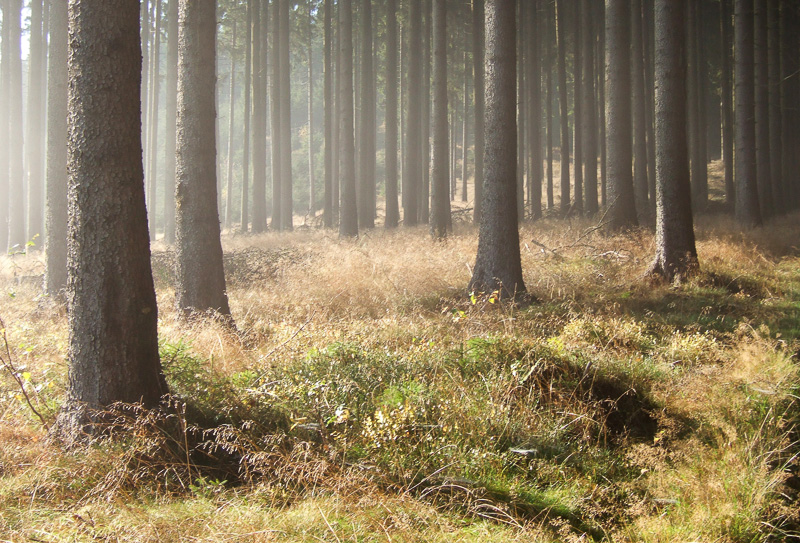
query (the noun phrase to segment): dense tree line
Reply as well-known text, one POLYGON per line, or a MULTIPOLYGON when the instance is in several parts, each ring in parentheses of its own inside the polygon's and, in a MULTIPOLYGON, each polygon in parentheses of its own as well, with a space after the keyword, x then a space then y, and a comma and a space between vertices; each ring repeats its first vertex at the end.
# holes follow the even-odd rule
MULTIPOLYGON (((149 240, 161 239, 177 247, 176 303, 186 318, 211 310, 233 325, 225 289, 220 238, 223 229, 245 233, 290 230, 301 225, 336 228, 342 237, 355 237, 366 228, 428 225, 434 238, 445 238, 452 229, 452 201, 462 200, 480 225, 478 254, 470 289, 513 297, 525 291, 520 264, 518 222, 544 216, 591 216, 610 231, 656 226, 658 251, 650 272, 671 280, 698 267, 692 225, 694 212, 729 211, 745 229, 798 207, 800 186, 797 173, 800 3, 795 0, 524 0, 227 0, 199 2, 184 0, 72 0, 68 3, 45 0, 2 0, 0 67, 0 237, 10 252, 45 243, 47 264, 45 287, 54 298, 67 290, 73 334, 69 348, 76 382, 88 373, 120 370, 134 355, 145 366, 142 387, 165 389, 151 345, 110 333, 109 321, 126 329, 153 328, 156 311, 147 259, 149 240), (709 163, 721 158, 725 184, 710 186, 709 163), (86 344, 86 334, 111 338, 112 344, 86 344)), ((142 392, 77 389, 70 401, 104 405, 111 398, 154 400, 142 392)))

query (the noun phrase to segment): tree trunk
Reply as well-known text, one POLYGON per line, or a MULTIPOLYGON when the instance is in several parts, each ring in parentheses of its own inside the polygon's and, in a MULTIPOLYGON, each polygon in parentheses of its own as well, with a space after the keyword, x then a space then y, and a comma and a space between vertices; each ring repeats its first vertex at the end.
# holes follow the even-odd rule
POLYGON ((521 266, 518 225, 516 213, 516 89, 516 29, 514 0, 487 0, 486 5, 486 121, 486 190, 484 202, 484 215, 480 225, 477 257, 469 287, 471 291, 489 293, 500 290, 503 297, 513 297, 525 292, 521 266))
POLYGON ((323 91, 324 109, 324 190, 323 224, 327 228, 332 228, 334 224, 333 215, 333 164, 334 160, 333 147, 333 112, 335 105, 333 101, 333 49, 332 22, 333 0, 324 0, 324 87, 323 91))
POLYGON ((341 133, 340 137, 341 153, 341 200, 339 233, 340 237, 358 237, 358 222, 356 200, 354 112, 353 63, 353 46, 352 11, 351 0, 340 0, 339 4, 341 29, 340 40, 340 111, 341 133))
MULTIPOLYGON (((409 227, 416 226, 419 222, 419 203, 422 186, 422 172, 423 168, 421 136, 422 132, 422 98, 408 100, 408 114, 405 139, 403 178, 403 195, 404 225, 409 227)), ((408 68, 408 88, 416 93, 418 89, 422 89, 422 52, 420 37, 422 33, 422 0, 410 0, 410 36, 408 68)))
POLYGON ((45 292, 52 297, 61 297, 67 285, 67 227, 68 223, 67 204, 67 130, 67 107, 68 85, 67 59, 68 41, 68 8, 66 2, 53 2, 51 12, 48 72, 47 83, 47 118, 46 220, 45 255, 46 260, 45 277, 45 292))
POLYGON ((252 167, 253 171, 252 186, 252 223, 251 232, 256 233, 266 232, 267 226, 266 191, 266 113, 267 99, 266 76, 264 69, 264 57, 267 53, 267 37, 263 31, 266 21, 262 21, 262 17, 267 16, 269 4, 268 0, 253 0, 252 13, 252 114, 251 122, 252 136, 252 167))
POLYGON ((768 82, 769 94, 768 98, 770 151, 771 190, 773 201, 773 208, 776 213, 782 213, 785 209, 784 195, 782 191, 781 168, 781 133, 782 129, 780 85, 780 45, 779 22, 779 0, 767 0, 768 36, 768 82))
POLYGON ((736 218, 745 228, 761 225, 762 219, 759 206, 757 176, 755 131, 754 38, 754 0, 735 0, 735 90, 736 104, 735 111, 736 121, 735 125, 736 151, 735 160, 736 204, 736 218))
POLYGON ((8 52, 9 72, 7 103, 9 110, 9 191, 7 203, 8 207, 8 249, 13 252, 26 252, 26 228, 24 198, 23 132, 23 90, 21 48, 21 30, 20 23, 22 0, 7 0, 7 11, 4 10, 3 25, 8 21, 9 30, 7 35, 9 42, 8 52))
POLYGON ((179 56, 177 144, 177 207, 176 226, 177 248, 176 299, 178 308, 188 317, 193 312, 213 311, 230 320, 230 312, 226 290, 217 203, 215 120, 216 115, 215 94, 215 69, 216 11, 214 3, 179 0, 179 56))
POLYGON ((314 138, 313 134, 314 122, 313 109, 314 103, 313 82, 313 3, 309 0, 308 7, 307 36, 307 53, 308 83, 307 87, 308 105, 308 163, 309 203, 309 212, 313 218, 316 214, 316 193, 314 167, 314 138))
POLYGON ((582 128, 585 123, 585 114, 582 107, 582 72, 583 64, 582 60, 584 53, 582 45, 582 34, 589 30, 581 26, 578 13, 580 9, 580 2, 575 2, 574 7, 575 11, 573 16, 572 26, 575 30, 575 51, 573 67, 574 75, 574 127, 573 131, 574 149, 574 213, 579 216, 583 215, 584 206, 583 201, 583 185, 584 181, 583 168, 583 157, 584 153, 582 137, 582 128))
POLYGON ((177 74, 178 52, 178 0, 168 0, 167 9, 167 49, 165 89, 165 171, 164 216, 165 242, 174 244, 175 238, 175 191, 176 163, 175 159, 177 134, 176 130, 177 110, 177 74))
POLYGON ((721 78, 722 136, 723 144, 722 153, 724 168, 725 200, 729 209, 733 210, 735 206, 734 161, 734 118, 731 61, 732 49, 732 33, 731 0, 721 0, 721 25, 722 45, 721 78))
POLYGON ((687 130, 686 58, 684 49, 686 41, 685 16, 685 0, 655 0, 655 30, 656 34, 655 69, 656 95, 655 99, 657 203, 656 236, 656 257, 649 273, 659 275, 671 282, 678 277, 686 275, 697 267, 697 257, 693 227, 688 147, 685 135, 687 130))
POLYGON ((447 29, 447 9, 446 0, 434 0, 433 8, 433 154, 432 197, 433 201, 431 223, 431 233, 434 238, 442 239, 446 237, 448 228, 448 219, 450 215, 449 166, 448 116, 447 29))
POLYGON ((26 149, 28 176, 27 238, 34 243, 33 248, 39 247, 40 241, 33 239, 43 234, 43 171, 44 162, 43 157, 41 132, 43 128, 42 121, 44 110, 34 104, 42 104, 43 84, 44 37, 43 30, 43 0, 30 0, 31 15, 29 49, 27 104, 27 126, 26 149))
POLYGON ((148 205, 149 226, 151 240, 155 240, 157 232, 158 176, 158 140, 160 81, 160 58, 162 7, 161 0, 156 0, 155 15, 155 31, 153 36, 151 70, 152 74, 151 81, 151 88, 150 115, 148 124, 149 132, 148 142, 149 148, 148 172, 146 177, 149 181, 150 191, 148 205))
POLYGON ((55 431, 69 443, 95 431, 100 414, 92 412, 116 402, 141 403, 146 407, 155 407, 167 389, 159 360, 157 330, 157 307, 151 268, 143 178, 140 102, 141 90, 141 59, 138 4, 121 0, 74 0, 69 3, 70 35, 69 58, 69 281, 68 337, 69 386, 55 431))
POLYGON ((645 82, 643 37, 642 26, 642 0, 631 0, 631 27, 632 31, 631 40, 631 61, 633 132, 634 190, 636 209, 638 213, 638 219, 641 224, 647 224, 650 220, 649 212, 650 208, 648 196, 649 186, 647 175, 646 116, 645 82))
POLYGON ((369 229, 374 228, 375 208, 373 204, 373 195, 375 188, 376 154, 376 109, 377 105, 373 59, 373 33, 372 0, 362 0, 361 27, 361 93, 360 140, 358 187, 359 197, 358 222, 360 227, 369 229))
POLYGON ((484 14, 484 0, 472 0, 473 14, 473 54, 475 117, 475 137, 474 152, 475 160, 473 222, 479 225, 481 221, 484 181, 485 147, 485 72, 484 62, 485 48, 484 41, 485 37, 484 14))
POLYGON ((630 22, 631 0, 606 0, 606 131, 608 194, 608 230, 615 231, 637 226, 637 221, 632 174, 631 100, 630 43, 630 22))
POLYGON ((771 172, 769 110, 769 61, 767 7, 766 0, 760 0, 754 3, 755 9, 754 26, 755 24, 754 43, 755 71, 755 111, 757 182, 759 197, 760 211, 763 219, 773 215, 772 176, 771 172))
POLYGON ((388 0, 387 6, 386 93, 386 133, 385 156, 386 184, 386 211, 385 228, 397 228, 399 221, 398 188, 398 65, 397 0, 388 0))
POLYGON ((282 136, 281 97, 283 88, 281 83, 282 73, 280 60, 282 43, 281 36, 280 5, 281 0, 273 0, 273 10, 271 40, 272 75, 270 82, 271 125, 272 153, 272 214, 271 229, 279 232, 284 224, 282 204, 282 194, 284 185, 282 179, 284 154, 283 149, 284 141, 282 136))
POLYGON ((281 187, 280 202, 282 225, 281 230, 293 230, 293 193, 292 144, 291 117, 291 92, 290 37, 290 31, 289 0, 278 0, 279 10, 274 16, 279 17, 280 31, 279 35, 281 43, 279 56, 272 61, 279 63, 281 75, 279 79, 281 87, 279 110, 280 114, 281 164, 281 174, 280 179, 281 187))
POLYGON ((582 0, 581 9, 581 25, 583 29, 583 72, 584 84, 582 88, 583 114, 584 161, 585 165, 584 180, 586 214, 593 217, 598 211, 597 170, 597 117, 595 97, 595 36, 591 5, 592 0, 582 0))
POLYGON ((418 222, 425 225, 429 222, 430 208, 431 146, 431 68, 432 0, 422 0, 423 11, 422 60, 421 112, 420 135, 418 144, 422 158, 421 179, 418 203, 418 222))
POLYGON ((561 213, 564 217, 569 213, 571 200, 570 159, 569 111, 566 66, 566 34, 567 20, 565 0, 556 0, 557 36, 558 59, 557 64, 559 96, 561 145, 560 149, 561 163, 560 184, 561 192, 560 209, 561 213))
POLYGON ((542 106, 541 91, 542 87, 541 66, 541 17, 539 0, 534 0, 532 7, 528 10, 525 24, 527 30, 526 47, 527 55, 526 69, 528 73, 530 92, 528 132, 530 169, 529 190, 529 206, 532 220, 536 220, 542 217, 542 181, 543 177, 542 166, 542 106))
POLYGON ((229 100, 229 111, 228 144, 226 166, 227 166, 226 179, 226 190, 224 224, 225 228, 229 229, 232 223, 233 205, 233 163, 235 135, 235 121, 236 75, 236 61, 237 29, 236 22, 234 19, 232 27, 232 44, 230 52, 230 60, 231 64, 230 75, 229 100))

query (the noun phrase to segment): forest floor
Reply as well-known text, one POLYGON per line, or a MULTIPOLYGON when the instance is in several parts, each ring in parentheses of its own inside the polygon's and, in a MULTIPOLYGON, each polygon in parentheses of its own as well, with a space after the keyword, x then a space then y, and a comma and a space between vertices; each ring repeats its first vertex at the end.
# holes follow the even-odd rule
MULTIPOLYGON (((642 277, 654 254, 654 235, 646 229, 609 237, 587 220, 544 220, 521 227, 524 279, 535 302, 522 306, 466 290, 477 246, 476 228, 459 222, 448 241, 433 242, 425 229, 368 232, 355 241, 340 241, 334 233, 309 228, 289 234, 224 237, 226 272, 237 333, 208 318, 188 324, 178 320, 171 283, 172 254, 158 243, 153 248, 163 365, 174 396, 163 411, 146 413, 120 406, 113 438, 66 452, 51 442, 6 369, 0 378, 0 541, 243 541, 615 541, 760 541, 799 538, 800 334, 800 214, 745 232, 723 215, 697 219, 700 272, 676 285, 655 284, 642 277)), ((50 423, 66 390, 66 314, 40 293, 42 257, 37 252, 1 260, 2 310, 11 361, 35 407, 50 423)))

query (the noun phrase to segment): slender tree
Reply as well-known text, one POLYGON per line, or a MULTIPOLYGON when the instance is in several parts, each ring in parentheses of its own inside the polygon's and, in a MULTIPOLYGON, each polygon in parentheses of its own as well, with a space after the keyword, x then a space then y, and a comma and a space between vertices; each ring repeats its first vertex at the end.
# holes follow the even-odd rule
POLYGON ((272 65, 270 85, 271 121, 272 149, 273 153, 272 168, 272 217, 271 228, 276 231, 282 230, 283 224, 282 208, 281 204, 284 185, 282 181, 284 154, 282 148, 284 144, 281 125, 282 120, 280 108, 282 103, 281 95, 283 90, 281 80, 283 75, 280 62, 282 42, 281 37, 280 0, 273 0, 273 10, 271 38, 271 51, 272 65))
POLYGON ((262 31, 267 23, 266 19, 262 24, 262 18, 268 18, 268 11, 269 2, 265 0, 253 0, 252 17, 252 89, 253 95, 251 124, 252 132, 252 167, 253 171, 252 188, 252 233, 261 233, 267 230, 266 171, 266 142, 267 75, 264 69, 265 64, 261 56, 267 56, 267 35, 262 36, 262 31))
POLYGON ((31 14, 29 48, 27 107, 27 125, 26 146, 28 191, 27 214, 27 239, 32 241, 35 236, 43 235, 43 170, 44 162, 43 158, 41 133, 44 126, 42 121, 44 110, 31 104, 41 104, 44 86, 43 75, 45 71, 42 63, 46 58, 43 53, 45 37, 43 31, 43 0, 31 0, 30 4, 31 14))
POLYGON ((731 61, 732 49, 732 0, 720 0, 720 7, 721 17, 720 17, 722 48, 720 84, 722 115, 722 156, 725 169, 724 177, 725 183, 725 197, 727 206, 732 210, 735 206, 734 163, 734 117, 731 61))
POLYGON ((179 9, 178 115, 177 130, 177 210, 176 223, 177 245, 176 300, 178 308, 188 317, 194 312, 212 311, 227 319, 231 319, 226 290, 217 203, 215 121, 216 114, 215 95, 215 79, 216 4, 212 2, 199 2, 192 0, 180 0, 179 9))
POLYGON ((386 211, 385 228, 397 228, 399 221, 398 183, 398 62, 397 0, 388 0, 387 6, 386 85, 386 131, 385 142, 386 200, 386 211))
POLYGON ((580 17, 583 30, 583 73, 584 83, 582 87, 583 95, 582 95, 584 119, 583 127, 584 155, 585 170, 584 174, 585 204, 587 215, 592 216, 598 212, 597 171, 597 117, 595 95, 595 38, 594 25, 592 21, 592 0, 582 0, 580 17))
MULTIPOLYGON (((293 230, 293 187, 291 109, 291 86, 290 41, 290 29, 289 0, 278 0, 278 13, 272 14, 279 19, 279 38, 281 43, 278 55, 272 62, 279 64, 280 70, 279 80, 281 87, 279 108, 280 120, 280 132, 278 136, 281 140, 280 150, 281 154, 281 174, 279 180, 281 184, 280 204, 281 214, 281 230, 293 230)), ((279 182, 273 179, 273 183, 279 182)))
POLYGON ((165 239, 166 243, 175 243, 175 190, 176 164, 175 160, 177 135, 177 76, 178 54, 178 0, 168 0, 167 9, 167 52, 165 90, 165 190, 164 205, 165 239))
POLYGON ((515 90, 516 74, 516 39, 515 0, 486 0, 486 53, 486 187, 483 217, 480 225, 477 257, 469 287, 474 292, 491 292, 500 290, 504 296, 512 297, 526 291, 522 276, 518 224, 516 213, 516 94, 515 90))
POLYGON ((754 48, 754 0, 735 0, 735 94, 736 98, 735 117, 735 135, 736 141, 735 168, 736 196, 736 217, 743 226, 748 227, 759 226, 762 221, 759 204, 757 179, 755 121, 754 48))
POLYGON ((655 0, 655 30, 656 34, 655 67, 656 95, 655 99, 657 200, 656 257, 650 269, 651 274, 660 276, 671 282, 679 276, 684 276, 697 267, 697 256, 693 227, 688 146, 685 135, 687 131, 686 55, 685 0, 655 0))
POLYGON ((768 104, 770 151, 771 189, 774 213, 782 213, 785 209, 784 195, 782 190, 781 167, 782 158, 781 153, 782 148, 781 143, 782 119, 780 111, 781 107, 780 82, 780 43, 779 20, 779 0, 767 0, 768 36, 768 104))
POLYGON ((448 154, 449 143, 448 139, 447 36, 447 9, 446 0, 434 0, 433 7, 433 153, 432 197, 433 201, 431 223, 431 233, 434 238, 442 239, 446 237, 448 228, 448 221, 450 214, 449 168, 450 164, 448 154))
POLYGON ((529 75, 530 98, 528 130, 530 168, 529 193, 529 205, 532 220, 540 219, 542 215, 542 182, 543 178, 542 163, 542 109, 541 44, 541 17, 539 0, 534 0, 532 8, 526 11, 527 45, 526 50, 527 54, 526 69, 529 75))
MULTIPOLYGON (((403 191, 404 226, 416 226, 419 222, 419 201, 422 189, 423 166, 421 141, 422 129, 422 99, 409 99, 406 132, 406 142, 404 150, 403 191)), ((408 88, 415 92, 422 87, 422 52, 420 35, 422 35, 422 0, 410 0, 409 7, 410 28, 409 35, 408 88)))
POLYGON ((67 285, 67 227, 68 223, 67 206, 67 135, 68 61, 67 57, 68 41, 68 11, 66 2, 52 2, 51 12, 48 72, 47 142, 46 195, 45 265, 45 292, 52 297, 60 297, 67 285))
POLYGON ((340 103, 341 132, 340 136, 341 152, 340 180, 341 194, 339 235, 343 237, 358 237, 358 223, 356 199, 354 113, 353 78, 353 50, 352 11, 351 0, 340 0, 338 7, 340 16, 341 32, 339 36, 340 46, 340 103))
POLYGON ((574 74, 574 98, 573 103, 574 125, 573 133, 574 165, 574 200, 573 209, 575 214, 583 215, 584 207, 583 198, 584 182, 583 165, 584 145, 582 128, 586 121, 581 97, 583 93, 582 88, 583 83, 582 78, 583 65, 582 58, 584 54, 582 36, 588 29, 582 27, 580 23, 580 3, 575 1, 572 19, 572 27, 576 29, 574 33, 575 38, 573 70, 574 74))
POLYGON ((642 0, 631 0, 631 69, 632 91, 633 141, 634 192, 636 208, 640 223, 645 224, 649 222, 649 186, 647 172, 646 114, 646 97, 645 62, 642 23, 642 0))
POLYGON ((359 142, 359 160, 357 196, 358 208, 358 223, 361 228, 374 228, 375 208, 373 201, 373 194, 375 190, 376 150, 376 111, 377 105, 373 59, 373 29, 372 0, 362 0, 360 17, 361 31, 361 38, 360 42, 361 50, 361 96, 359 142))
POLYGON ((23 91, 21 49, 21 28, 20 24, 22 4, 22 0, 6 0, 6 8, 3 15, 3 25, 8 24, 8 83, 7 106, 9 110, 9 139, 8 143, 9 153, 9 191, 7 203, 8 209, 8 248, 13 251, 25 251, 27 243, 24 198, 23 139, 21 128, 23 124, 23 91))
POLYGON ((236 85, 237 57, 236 53, 237 43, 237 27, 235 18, 232 23, 232 40, 230 52, 230 70, 228 135, 228 144, 226 164, 227 168, 226 175, 226 179, 224 225, 226 229, 230 228, 232 222, 233 208, 233 159, 235 143, 235 117, 236 95, 236 85))
POLYGON ((483 198, 485 154, 485 78, 484 55, 485 44, 484 7, 484 0, 472 0, 473 16, 473 40, 472 44, 473 52, 475 119, 475 135, 474 152, 475 160, 474 183, 474 197, 473 220, 476 224, 480 224, 483 198))
POLYGON ((128 0, 70 0, 69 5, 69 231, 68 330, 69 388, 55 430, 69 442, 96 431, 96 410, 118 402, 140 402, 146 407, 154 407, 168 390, 161 371, 158 351, 156 298, 151 270, 143 178, 140 102, 142 61, 139 32, 139 5, 128 0))
POLYGON ((333 0, 324 0, 324 85, 323 93, 324 109, 324 193, 323 222, 326 228, 332 228, 334 224, 333 215, 333 165, 334 161, 333 146, 333 111, 335 107, 333 100, 333 50, 334 46, 333 41, 332 22, 333 0))
POLYGON ((561 149, 560 147, 561 163, 560 183, 561 191, 560 208, 562 215, 566 215, 570 209, 571 196, 570 173, 570 146, 569 123, 568 119, 569 111, 566 66, 566 31, 567 25, 566 0, 556 0, 557 20, 558 61, 557 61, 560 119, 561 149))
POLYGON ((769 65, 767 3, 766 0, 754 2, 755 14, 754 23, 755 27, 754 40, 755 82, 755 129, 757 173, 757 182, 761 215, 765 219, 773 214, 772 178, 770 149, 771 145, 769 119, 769 65))
POLYGON ((7 17, 8 7, 4 0, 0 4, 3 14, 2 33, 0 37, 0 250, 4 251, 7 249, 8 231, 9 205, 7 205, 9 198, 9 138, 10 134, 9 119, 10 111, 8 104, 10 72, 9 49, 9 25, 7 17))
POLYGON ((314 166, 314 139, 313 135, 314 123, 314 94, 313 90, 314 86, 313 73, 313 31, 314 7, 313 2, 309 0, 308 5, 307 30, 307 59, 308 79, 307 83, 308 111, 308 125, 307 129, 308 139, 308 155, 309 211, 312 216, 316 216, 316 194, 314 166))
POLYGON ((151 61, 150 110, 148 122, 149 135, 147 139, 148 143, 148 169, 146 173, 146 182, 149 187, 148 200, 148 212, 151 240, 155 240, 157 232, 157 222, 158 186, 157 180, 158 174, 158 155, 159 149, 158 140, 160 89, 161 89, 160 56, 161 34, 162 4, 161 0, 155 0, 155 21, 153 39, 151 50, 151 61))
POLYGON ((630 27, 631 0, 606 0, 606 64, 605 77, 606 99, 606 139, 608 190, 608 228, 613 231, 637 226, 637 222, 632 173, 631 110, 630 27))

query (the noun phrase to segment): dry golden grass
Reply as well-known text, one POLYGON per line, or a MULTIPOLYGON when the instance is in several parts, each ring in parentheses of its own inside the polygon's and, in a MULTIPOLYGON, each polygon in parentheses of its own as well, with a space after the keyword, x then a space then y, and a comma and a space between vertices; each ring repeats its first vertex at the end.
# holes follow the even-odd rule
MULTIPOLYGON (((442 404, 439 424, 457 427, 467 439, 461 444, 445 443, 452 462, 470 473, 501 479, 511 461, 482 447, 477 437, 487 426, 509 424, 508 435, 538 435, 577 440, 596 468, 544 460, 532 462, 544 497, 571 510, 611 517, 609 539, 645 541, 747 541, 764 519, 789 518, 777 497, 796 449, 788 410, 799 381, 794 354, 800 337, 800 261, 796 238, 800 217, 795 215, 745 233, 724 216, 702 217, 696 222, 701 273, 678 286, 651 283, 642 279, 654 252, 653 233, 644 229, 610 237, 589 219, 546 219, 520 228, 525 284, 537 300, 530 308, 469 300, 466 290, 477 246, 476 228, 460 222, 446 242, 432 241, 424 228, 366 232, 357 240, 340 241, 332 232, 303 228, 291 233, 224 237, 231 305, 239 334, 210 321, 183 322, 174 308, 166 247, 153 245, 159 308, 159 334, 165 344, 185 343, 221 379, 249 370, 270 375, 306 367, 316 353, 336 344, 355 345, 361 352, 404 364, 442 404), (517 373, 486 374, 478 396, 475 381, 453 374, 449 359, 476 339, 496 341, 497 363, 535 366, 534 355, 553 358, 536 383, 543 384, 549 372, 597 371, 647 388, 641 392, 660 406, 657 433, 648 439, 619 439, 622 460, 603 460, 605 438, 602 401, 582 399, 580 386, 543 395, 534 387, 521 387, 517 373), (588 472, 597 468, 611 484, 588 472)), ((562 517, 510 516, 512 525, 477 519, 467 511, 425 499, 386 475, 372 479, 343 468, 312 492, 295 493, 259 483, 229 488, 206 481, 172 495, 158 494, 159 481, 96 493, 128 467, 111 447, 66 454, 47 441, 9 380, 2 378, 0 390, 0 540, 237 541, 548 541, 580 538, 562 517)), ((39 295, 40 254, 0 258, 4 318, 14 359, 40 389, 32 398, 50 415, 65 391, 66 310, 39 295)), ((330 450, 331 458, 313 456, 299 471, 346 457, 330 450)), ((512 484, 510 494, 532 492, 533 482, 512 484)), ((364 418, 375 421, 378 409, 364 418)))

